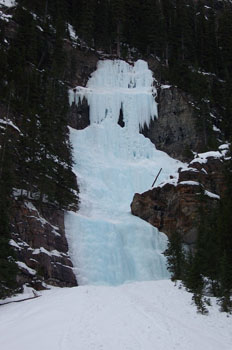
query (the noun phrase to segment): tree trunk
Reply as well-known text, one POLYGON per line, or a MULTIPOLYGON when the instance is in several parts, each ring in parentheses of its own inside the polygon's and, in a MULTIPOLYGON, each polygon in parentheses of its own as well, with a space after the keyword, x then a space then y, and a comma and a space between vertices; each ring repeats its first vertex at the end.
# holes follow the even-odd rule
POLYGON ((120 51, 120 28, 121 24, 120 21, 118 21, 117 26, 117 40, 116 38, 117 42, 117 56, 119 57, 121 56, 120 51))

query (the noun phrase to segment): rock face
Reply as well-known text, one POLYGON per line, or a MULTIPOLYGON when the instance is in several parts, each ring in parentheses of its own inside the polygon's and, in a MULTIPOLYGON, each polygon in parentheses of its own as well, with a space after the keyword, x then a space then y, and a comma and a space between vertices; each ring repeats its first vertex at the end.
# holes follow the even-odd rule
POLYGON ((189 160, 189 154, 191 149, 198 152, 202 151, 204 144, 204 138, 198 127, 195 112, 190 100, 187 98, 186 94, 175 87, 166 86, 162 86, 158 91, 157 101, 158 103, 158 118, 151 122, 149 128, 145 127, 141 132, 155 144, 156 148, 161 150, 167 153, 171 156, 182 161, 189 160))
POLYGON ((15 203, 12 214, 12 238, 11 243, 16 253, 20 273, 18 277, 18 281, 20 285, 28 283, 37 289, 45 288, 47 284, 64 287, 65 286, 73 286, 78 285, 73 270, 73 266, 68 253, 68 244, 65 236, 64 223, 64 212, 44 205, 42 211, 37 209, 32 202, 18 199, 15 203))
MULTIPOLYGON (((58 286, 73 286, 77 285, 76 277, 73 272, 73 267, 68 252, 68 244, 65 236, 64 223, 64 211, 58 209, 54 206, 49 206, 44 203, 41 209, 38 209, 36 202, 20 198, 17 189, 15 193, 10 221, 11 229, 11 244, 15 251, 16 259, 20 272, 17 278, 18 285, 22 286, 25 282, 37 289, 46 288, 46 284, 58 286)), ((13 116, 9 114, 10 120, 8 123, 8 131, 16 140, 19 136, 19 131, 13 116)), ((6 116, 6 111, 1 104, 0 109, 2 116, 6 116)), ((0 121, 0 125, 3 129, 5 126, 4 121, 0 121)), ((3 141, 0 134, 0 144, 3 141)), ((17 165, 17 158, 15 162, 17 165)))
POLYGON ((77 104, 73 102, 70 108, 69 117, 69 125, 73 128, 79 130, 83 129, 90 125, 89 112, 89 107, 86 99, 83 99, 83 100, 81 104, 79 100, 77 104))
MULTIPOLYGON (((205 162, 197 161, 197 158, 192 161, 187 168, 179 170, 178 179, 177 183, 171 178, 169 182, 142 194, 135 194, 131 207, 132 214, 136 215, 150 223, 169 236, 175 231, 180 232, 186 244, 193 244, 195 243, 202 212, 205 216, 215 207, 220 195, 224 195, 225 187, 224 164, 222 160, 223 154, 217 157, 209 156, 205 162)), ((199 114, 190 96, 176 87, 161 84, 160 67, 159 63, 151 59, 148 62, 150 69, 154 72, 154 76, 158 79, 158 94, 156 98, 158 105, 158 118, 150 123, 149 127, 145 127, 140 131, 153 142, 157 148, 167 153, 171 156, 182 161, 189 162, 193 156, 191 150, 195 152, 202 152, 205 148, 207 144, 207 134, 204 129, 199 127, 199 114)))
POLYGON ((82 86, 86 86, 86 85, 91 74, 93 72, 96 70, 98 59, 99 61, 99 55, 94 51, 90 49, 86 48, 82 48, 78 46, 73 46, 70 41, 66 40, 64 48, 67 54, 68 59, 71 61, 67 63, 71 68, 72 72, 70 72, 70 76, 69 81, 71 87, 82 86))
POLYGON ((198 228, 202 214, 206 215, 215 207, 217 202, 226 190, 225 185, 225 177, 224 168, 225 164, 220 157, 217 158, 209 156, 204 164, 197 159, 192 161, 186 169, 179 169, 179 177, 178 181, 170 180, 170 182, 141 194, 136 193, 131 204, 131 210, 133 214, 145 220, 169 236, 177 230, 183 237, 185 244, 193 244, 196 240, 198 228))
MULTIPOLYGON (((74 49, 71 45, 72 44, 67 42, 65 47, 68 55, 72 57, 72 61, 75 63, 73 69, 73 73, 70 77, 70 81, 71 87, 75 89, 76 86, 86 86, 88 80, 92 72, 95 72, 99 58, 96 53, 90 50, 85 50, 78 47, 74 49)), ((76 129, 83 129, 90 124, 89 117, 89 107, 86 99, 83 99, 82 103, 78 102, 71 105, 68 117, 68 122, 70 126, 76 129)), ((70 61, 70 67, 72 64, 70 61)))

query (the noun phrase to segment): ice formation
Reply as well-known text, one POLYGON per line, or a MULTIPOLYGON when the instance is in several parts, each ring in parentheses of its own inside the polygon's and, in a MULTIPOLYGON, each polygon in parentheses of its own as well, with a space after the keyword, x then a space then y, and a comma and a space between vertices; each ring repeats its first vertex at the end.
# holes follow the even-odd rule
POLYGON ((75 268, 79 284, 107 284, 114 285, 130 281, 151 280, 168 278, 165 259, 162 253, 166 246, 166 236, 144 221, 130 214, 130 206, 134 193, 146 191, 150 188, 155 176, 162 166, 163 170, 157 184, 169 177, 181 164, 163 152, 157 150, 153 144, 139 132, 140 128, 149 123, 151 119, 157 117, 157 105, 155 101, 156 90, 153 85, 153 78, 146 62, 139 60, 133 66, 121 60, 107 60, 99 62, 98 67, 89 80, 86 88, 78 87, 70 92, 70 104, 86 98, 90 107, 90 126, 82 130, 70 129, 70 136, 73 147, 75 164, 74 168, 80 188, 80 209, 77 213, 71 212, 67 213, 65 223, 70 248, 70 252, 75 268), (123 113, 124 128, 118 124, 120 109, 123 113))

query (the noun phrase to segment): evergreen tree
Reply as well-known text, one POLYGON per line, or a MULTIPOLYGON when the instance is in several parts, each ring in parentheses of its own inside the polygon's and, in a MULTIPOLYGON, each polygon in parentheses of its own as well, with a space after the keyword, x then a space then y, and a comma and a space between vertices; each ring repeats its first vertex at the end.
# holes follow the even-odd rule
POLYGON ((117 49, 117 56, 120 57, 121 55, 121 48, 120 43, 122 38, 121 37, 123 30, 122 30, 124 22, 125 17, 125 13, 124 0, 112 0, 110 1, 111 7, 111 11, 113 27, 113 36, 116 41, 117 49))
POLYGON ((127 43, 130 43, 131 46, 134 47, 141 49, 141 45, 140 43, 143 37, 141 27, 142 27, 141 22, 143 18, 141 15, 141 11, 140 0, 136 0, 132 2, 129 0, 125 0, 125 18, 123 32, 123 36, 124 36, 127 43))
POLYGON ((202 295, 202 292, 204 287, 204 283, 201 272, 201 258, 200 254, 196 252, 193 254, 190 250, 186 256, 186 259, 184 268, 183 281, 186 288, 191 292, 195 294, 202 295))
POLYGON ((96 47, 108 51, 110 50, 111 43, 110 30, 110 17, 109 19, 110 12, 109 1, 107 0, 99 0, 96 5, 96 7, 94 15, 94 40, 96 47))
POLYGON ((71 150, 67 135, 67 121, 68 103, 67 88, 63 82, 66 76, 66 58, 63 48, 63 39, 66 33, 66 27, 61 12, 62 8, 58 1, 50 8, 50 2, 47 10, 54 14, 49 24, 49 17, 43 31, 37 30, 36 21, 26 8, 19 6, 14 16, 19 25, 19 29, 10 46, 8 63, 9 71, 7 78, 12 98, 11 104, 14 111, 19 117, 18 121, 22 132, 17 146, 19 157, 16 168, 16 187, 23 189, 22 193, 26 193, 42 203, 44 199, 62 208, 77 203, 73 190, 77 187, 71 170, 72 166, 71 150), (50 47, 41 45, 49 36, 50 47), (58 190, 59 185, 63 188, 62 196, 58 190), (53 22, 56 29, 53 33, 51 22, 53 22), (43 67, 42 72, 37 68, 43 67), (36 37, 40 38, 37 44, 36 37))
POLYGON ((17 286, 16 279, 16 275, 18 270, 13 258, 14 254, 13 249, 9 246, 10 236, 10 228, 9 224, 12 200, 12 189, 14 181, 13 176, 14 170, 12 161, 13 157, 12 155, 14 148, 11 136, 10 135, 9 127, 6 123, 4 134, 0 135, 0 139, 2 139, 0 150, 0 298, 6 297, 12 293, 12 290, 15 290, 17 286))
POLYGON ((90 45, 94 46, 93 40, 94 36, 94 18, 96 2, 93 0, 82 0, 81 5, 81 13, 80 28, 80 32, 84 40, 90 45))
POLYGON ((222 70, 223 77, 227 79, 231 79, 232 65, 232 10, 227 8, 226 7, 219 18, 218 29, 218 41, 220 56, 220 60, 222 64, 221 70, 222 70))
POLYGON ((224 253, 220 260, 220 279, 219 277, 220 285, 220 294, 219 301, 221 306, 221 310, 225 312, 232 312, 232 298, 231 294, 232 286, 232 271, 231 258, 229 257, 227 252, 224 252, 224 253))
POLYGON ((176 231, 171 235, 171 236, 169 240, 167 249, 164 253, 165 256, 167 256, 167 267, 171 274, 172 281, 181 280, 183 276, 184 265, 185 263, 185 258, 183 248, 183 243, 181 235, 176 231))

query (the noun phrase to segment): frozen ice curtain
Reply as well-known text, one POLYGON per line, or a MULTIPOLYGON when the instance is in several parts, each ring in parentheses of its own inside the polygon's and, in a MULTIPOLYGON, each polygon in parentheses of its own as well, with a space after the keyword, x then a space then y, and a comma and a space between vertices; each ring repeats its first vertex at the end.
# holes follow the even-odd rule
POLYGON ((93 73, 86 87, 77 87, 74 92, 70 90, 70 102, 82 100, 85 96, 90 108, 90 126, 83 130, 70 129, 70 136, 74 151, 75 170, 80 188, 80 209, 78 213, 68 212, 65 223, 69 242, 71 256, 75 267, 79 284, 110 284, 114 285, 129 281, 163 279, 169 276, 166 267, 165 258, 162 254, 166 246, 166 236, 147 223, 130 214, 130 206, 134 193, 141 192, 149 189, 159 169, 164 168, 158 182, 167 178, 173 170, 178 168, 179 164, 163 152, 157 150, 153 144, 139 132, 140 128, 149 124, 151 119, 157 117, 156 90, 154 86, 154 80, 146 62, 140 60, 131 65, 121 60, 105 60, 99 62, 97 70, 93 73), (123 127, 118 124, 120 109, 123 116, 123 127))

